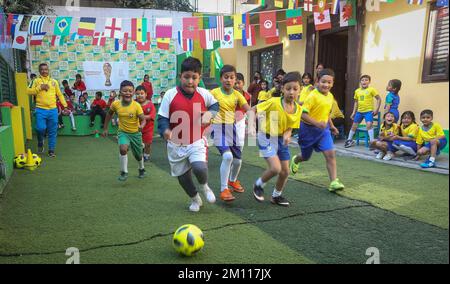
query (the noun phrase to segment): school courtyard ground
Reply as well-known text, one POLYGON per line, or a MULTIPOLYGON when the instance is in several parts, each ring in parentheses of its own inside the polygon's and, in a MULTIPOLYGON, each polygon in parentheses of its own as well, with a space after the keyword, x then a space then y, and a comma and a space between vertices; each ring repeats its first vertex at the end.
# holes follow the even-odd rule
MULTIPOLYGON (((265 168, 265 161, 259 157, 256 147, 247 147, 244 151, 244 161, 240 178, 247 191, 237 195, 237 200, 229 205, 219 201, 215 205, 205 204, 199 213, 188 212, 188 199, 174 178, 170 176, 164 143, 159 137, 154 140, 152 162, 147 164, 147 178, 137 179, 137 163, 130 158, 130 176, 127 182, 117 181, 118 167, 117 146, 114 138, 74 137, 60 136, 58 140, 57 159, 44 158, 42 166, 35 171, 16 170, 0 199, 0 263, 65 263, 69 257, 65 254, 67 248, 74 247, 80 249, 80 263, 176 263, 180 264, 203 263, 366 263, 373 248, 378 249, 381 263, 449 263, 449 193, 448 156, 442 156, 439 161, 444 173, 430 172, 358 158, 365 148, 349 149, 355 153, 341 151, 337 160, 340 178, 347 187, 336 195, 327 191, 328 180, 323 157, 316 153, 310 162, 301 165, 300 173, 288 180, 285 196, 292 202, 289 208, 276 207, 268 202, 256 203, 251 192, 252 184, 265 168), (189 223, 199 226, 205 234, 205 248, 194 257, 179 257, 172 248, 172 234, 180 226, 189 223)), ((210 185, 217 194, 219 188, 219 175, 220 157, 215 148, 211 146, 209 155, 210 185)), ((273 187, 273 182, 266 187, 267 198, 273 187)), ((292 146, 292 154, 298 150, 292 146)))

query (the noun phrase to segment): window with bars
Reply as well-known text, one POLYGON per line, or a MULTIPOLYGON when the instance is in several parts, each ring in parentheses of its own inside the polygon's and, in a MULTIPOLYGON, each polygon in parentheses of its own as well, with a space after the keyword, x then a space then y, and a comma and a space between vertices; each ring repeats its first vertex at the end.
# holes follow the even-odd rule
POLYGON ((449 14, 448 7, 437 7, 435 3, 431 3, 428 24, 428 31, 426 40, 426 44, 423 68, 422 73, 422 82, 426 83, 448 81, 449 79, 448 75, 449 59, 449 14))

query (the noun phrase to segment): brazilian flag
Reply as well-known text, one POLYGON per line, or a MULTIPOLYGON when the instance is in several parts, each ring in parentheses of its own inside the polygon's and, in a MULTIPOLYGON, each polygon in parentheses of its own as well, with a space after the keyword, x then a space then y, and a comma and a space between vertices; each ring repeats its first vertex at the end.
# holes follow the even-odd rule
POLYGON ((65 36, 69 36, 70 34, 70 26, 71 28, 72 17, 57 17, 55 22, 54 29, 54 35, 65 36))

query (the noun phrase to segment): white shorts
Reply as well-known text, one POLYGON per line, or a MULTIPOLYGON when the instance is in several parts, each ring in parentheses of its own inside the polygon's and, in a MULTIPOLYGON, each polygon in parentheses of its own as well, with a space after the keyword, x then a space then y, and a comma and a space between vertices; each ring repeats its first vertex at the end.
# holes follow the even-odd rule
POLYGON ((171 168, 171 175, 177 177, 182 175, 191 169, 191 163, 196 162, 207 162, 207 142, 206 138, 202 138, 190 145, 179 145, 172 142, 168 140, 167 146, 167 150, 169 163, 171 168))
POLYGON ((246 121, 245 118, 235 123, 236 127, 236 133, 238 146, 243 147, 245 144, 246 125, 246 121))

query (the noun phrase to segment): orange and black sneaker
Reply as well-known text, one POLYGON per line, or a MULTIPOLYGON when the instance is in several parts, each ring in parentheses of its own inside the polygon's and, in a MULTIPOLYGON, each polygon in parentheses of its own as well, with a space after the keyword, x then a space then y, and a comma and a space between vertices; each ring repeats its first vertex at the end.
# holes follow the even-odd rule
POLYGON ((220 193, 220 197, 223 201, 228 202, 234 201, 235 199, 236 198, 232 195, 232 191, 231 190, 227 188, 228 189, 226 189, 220 193))
POLYGON ((234 181, 236 182, 229 181, 228 184, 230 187, 230 188, 233 192, 242 193, 245 191, 241 184, 239 180, 234 181))

